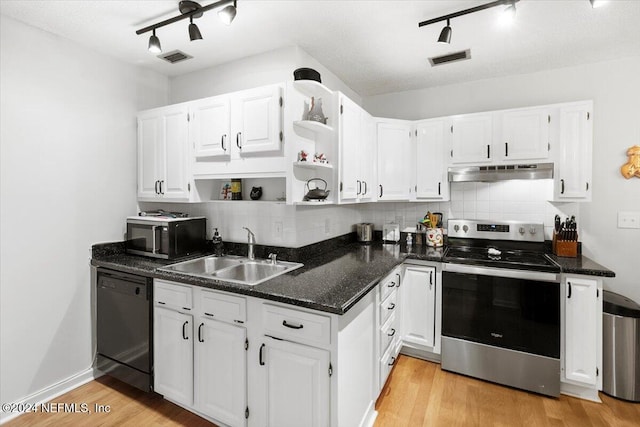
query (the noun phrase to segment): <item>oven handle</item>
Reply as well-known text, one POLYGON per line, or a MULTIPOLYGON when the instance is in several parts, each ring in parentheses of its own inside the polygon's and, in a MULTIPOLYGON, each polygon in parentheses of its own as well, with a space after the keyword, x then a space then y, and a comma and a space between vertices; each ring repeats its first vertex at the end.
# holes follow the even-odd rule
POLYGON ((519 279, 530 280, 560 283, 559 275, 554 273, 534 271, 502 269, 465 265, 445 263, 442 270, 450 272, 471 274, 519 279))

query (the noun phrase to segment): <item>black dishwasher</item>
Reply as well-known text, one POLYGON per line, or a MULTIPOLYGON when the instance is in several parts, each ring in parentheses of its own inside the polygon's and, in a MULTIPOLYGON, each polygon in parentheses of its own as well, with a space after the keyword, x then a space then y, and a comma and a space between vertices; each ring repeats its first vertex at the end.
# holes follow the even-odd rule
POLYGON ((153 362, 152 279, 145 277, 117 271, 97 268, 97 369, 103 372, 144 391, 153 391, 153 362))

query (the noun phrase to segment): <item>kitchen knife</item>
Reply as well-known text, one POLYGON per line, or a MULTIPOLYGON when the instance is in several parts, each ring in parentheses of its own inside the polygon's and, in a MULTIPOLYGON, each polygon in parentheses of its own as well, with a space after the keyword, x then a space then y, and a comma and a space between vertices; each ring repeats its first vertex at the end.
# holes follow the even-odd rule
POLYGON ((557 235, 560 231, 561 223, 560 216, 556 214, 554 220, 554 227, 557 235))

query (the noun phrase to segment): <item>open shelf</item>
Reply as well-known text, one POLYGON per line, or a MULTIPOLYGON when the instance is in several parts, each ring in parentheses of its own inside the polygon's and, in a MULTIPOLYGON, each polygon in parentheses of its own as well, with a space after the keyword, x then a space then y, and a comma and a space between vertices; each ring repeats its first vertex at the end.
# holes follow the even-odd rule
POLYGON ((308 120, 303 120, 299 121, 293 121, 294 126, 297 126, 301 128, 309 130, 317 134, 324 134, 329 135, 333 133, 334 129, 330 126, 319 122, 308 120))
POLYGON ((332 205, 335 203, 332 201, 301 201, 297 202, 294 202, 294 205, 301 206, 321 206, 332 205))
POLYGON ((298 161, 293 163, 294 166, 307 169, 333 169, 333 164, 308 161, 300 162, 302 161, 298 161))
POLYGON ((312 80, 295 80, 293 83, 294 88, 301 93, 307 96, 319 97, 323 97, 323 96, 328 98, 333 95, 332 91, 322 84, 312 80))

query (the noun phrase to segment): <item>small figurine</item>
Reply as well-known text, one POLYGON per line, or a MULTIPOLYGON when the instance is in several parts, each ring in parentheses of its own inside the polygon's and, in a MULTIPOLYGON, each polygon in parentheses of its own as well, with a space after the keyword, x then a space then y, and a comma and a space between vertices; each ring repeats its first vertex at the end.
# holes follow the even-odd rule
POLYGON ((316 153, 315 152, 313 161, 315 162, 322 163, 328 163, 328 162, 324 153, 316 153))
POLYGON ((301 150, 298 154, 298 161, 303 162, 307 161, 307 158, 308 154, 303 150, 301 150))

